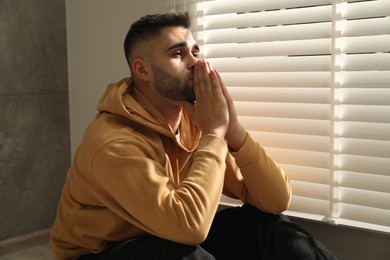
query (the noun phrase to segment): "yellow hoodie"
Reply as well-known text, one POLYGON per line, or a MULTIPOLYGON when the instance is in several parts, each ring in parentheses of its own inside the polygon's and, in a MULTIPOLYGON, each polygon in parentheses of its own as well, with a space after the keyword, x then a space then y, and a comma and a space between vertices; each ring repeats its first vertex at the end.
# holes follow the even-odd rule
POLYGON ((217 209, 222 192, 226 195, 240 199, 264 211, 274 213, 282 212, 288 207, 291 194, 290 182, 282 170, 265 152, 263 148, 248 135, 242 148, 236 153, 229 153, 225 141, 213 135, 201 135, 200 131, 190 120, 184 110, 180 126, 180 136, 176 137, 158 109, 132 86, 131 79, 127 78, 108 86, 98 105, 98 114, 86 130, 68 173, 57 211, 57 216, 52 228, 50 242, 56 259, 74 259, 83 254, 103 251, 112 243, 129 239, 141 235, 150 234, 184 244, 200 244, 206 237, 217 209))

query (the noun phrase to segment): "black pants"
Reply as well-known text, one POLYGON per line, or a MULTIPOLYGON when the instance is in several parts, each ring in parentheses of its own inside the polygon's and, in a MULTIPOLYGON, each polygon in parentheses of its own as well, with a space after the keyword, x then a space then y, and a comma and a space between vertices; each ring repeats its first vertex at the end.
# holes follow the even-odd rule
POLYGON ((210 259, 225 260, 231 260, 236 259, 243 260, 262 259, 271 260, 286 259, 290 260, 297 259, 302 260, 337 259, 327 249, 304 230, 289 220, 289 218, 281 214, 277 215, 264 213, 253 207, 248 205, 240 207, 226 209, 217 213, 214 219, 211 229, 205 242, 198 246, 190 246, 177 243, 152 236, 141 237, 129 240, 111 247, 108 251, 98 254, 90 254, 81 258, 99 260, 105 259, 166 260, 206 260, 210 259))

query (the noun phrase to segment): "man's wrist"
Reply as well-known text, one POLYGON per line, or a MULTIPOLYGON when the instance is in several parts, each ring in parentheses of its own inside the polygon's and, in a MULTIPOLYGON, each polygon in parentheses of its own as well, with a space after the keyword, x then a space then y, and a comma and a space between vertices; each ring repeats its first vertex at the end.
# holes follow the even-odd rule
POLYGON ((238 152, 244 144, 247 137, 247 133, 245 129, 244 128, 240 126, 236 131, 232 131, 230 134, 225 137, 230 150, 233 152, 238 152))
POLYGON ((226 131, 226 129, 220 128, 218 129, 205 130, 203 131, 202 129, 202 135, 212 135, 222 138, 220 139, 224 139, 224 138, 226 131))

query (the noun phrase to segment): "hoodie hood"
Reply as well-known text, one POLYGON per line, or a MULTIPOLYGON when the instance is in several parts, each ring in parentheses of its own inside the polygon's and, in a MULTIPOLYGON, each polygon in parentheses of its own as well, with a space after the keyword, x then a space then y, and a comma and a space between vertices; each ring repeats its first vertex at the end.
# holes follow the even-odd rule
MULTIPOLYGON (((100 100, 97 108, 99 112, 106 112, 125 117, 131 121, 164 135, 175 139, 175 136, 163 115, 161 113, 147 98, 134 87, 131 78, 125 78, 117 83, 111 84, 107 87, 100 100)), ((182 112, 182 117, 180 125, 180 129, 190 129, 190 131, 181 131, 181 140, 180 144, 183 145, 186 150, 193 150, 197 146, 201 133, 200 129, 190 120, 184 108, 182 112)))

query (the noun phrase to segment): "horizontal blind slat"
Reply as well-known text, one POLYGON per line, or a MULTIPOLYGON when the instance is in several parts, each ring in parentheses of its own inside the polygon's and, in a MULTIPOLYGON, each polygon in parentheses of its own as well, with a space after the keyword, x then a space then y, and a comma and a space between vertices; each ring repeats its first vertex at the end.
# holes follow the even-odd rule
POLYGON ((329 137, 323 136, 310 136, 299 134, 280 133, 270 132, 265 132, 249 131, 252 137, 260 143, 265 147, 269 147, 289 149, 294 150, 302 150, 324 152, 330 152, 330 142, 329 137))
POLYGON ((209 58, 243 57, 270 56, 306 55, 319 55, 330 54, 331 50, 331 39, 318 39, 316 40, 283 41, 275 42, 242 43, 238 44, 237 43, 225 44, 209 44, 204 47, 204 53, 209 58))
POLYGON ((230 28, 241 28, 257 26, 265 26, 297 24, 332 21, 331 12, 333 7, 329 5, 327 6, 323 6, 303 8, 280 10, 273 12, 260 12, 237 14, 230 13, 226 14, 205 16, 203 19, 204 30, 230 28))
POLYGON ((273 118, 269 117, 267 118, 242 116, 238 116, 240 121, 247 129, 254 131, 258 131, 282 133, 304 134, 308 135, 329 136, 329 121, 325 120, 317 120, 295 119, 287 119, 273 118))
POLYGON ((221 72, 221 76, 227 86, 251 86, 259 88, 264 87, 311 87, 329 87, 331 80, 331 73, 328 71, 319 71, 301 72, 296 72, 230 72, 232 73, 221 72))
POLYGON ((328 185, 313 183, 298 181, 292 180, 291 182, 292 190, 295 191, 293 196, 298 196, 323 200, 329 200, 329 187, 328 185))
MULTIPOLYGON (((343 71, 339 73, 342 79, 342 83, 343 91, 347 88, 366 88, 366 90, 360 90, 363 91, 371 91, 368 89, 375 88, 386 88, 386 90, 381 90, 375 89, 371 92, 374 96, 377 90, 383 93, 387 92, 390 85, 390 73, 387 71, 343 71)), ((359 89, 355 91, 360 91, 359 89)))
POLYGON ((253 28, 232 28, 212 30, 206 30, 203 35, 205 44, 225 43, 238 42, 236 43, 255 42, 262 42, 285 41, 295 40, 312 39, 322 39, 331 37, 331 22, 323 22, 325 23, 306 24, 282 26, 278 26, 253 28))
POLYGON ((287 212, 292 211, 302 212, 321 216, 323 217, 328 215, 329 203, 329 201, 303 197, 297 196, 293 196, 291 202, 290 206, 287 212))
POLYGON ((371 54, 362 54, 348 55, 342 56, 341 63, 341 70, 346 71, 376 71, 374 70, 390 71, 390 53, 373 53, 371 54))
MULTIPOLYGON (((340 91, 340 102, 343 104, 358 105, 362 106, 366 105, 379 106, 390 106, 390 88, 376 88, 378 83, 374 83, 374 87, 371 87, 371 85, 367 85, 367 88, 346 88, 352 85, 352 82, 349 82, 349 85, 344 87, 344 89, 340 91)), ((375 75, 372 76, 375 77, 375 75)), ((390 81, 389 84, 390 87, 390 81)))
POLYGON ((361 173, 371 173, 377 175, 381 175, 386 176, 390 179, 390 158, 371 157, 365 156, 361 156, 345 154, 340 154, 339 157, 340 163, 341 161, 340 170, 343 171, 361 173))
POLYGON ((309 104, 287 103, 274 103, 268 102, 264 103, 256 102, 244 102, 236 101, 235 106, 237 111, 241 116, 264 117, 268 117, 295 118, 310 119, 325 120, 329 120, 330 109, 329 105, 319 104, 309 104))
POLYGON ((343 13, 342 14, 342 19, 358 19, 375 17, 390 16, 390 1, 386 0, 377 0, 375 1, 366 1, 354 3, 349 3, 345 8, 343 13))
POLYGON ((343 187, 339 187, 338 191, 340 195, 340 199, 346 204, 351 204, 361 206, 371 207, 380 209, 389 210, 390 212, 390 193, 358 189, 343 187))
POLYGON ((345 171, 339 171, 339 182, 340 186, 345 187, 356 188, 354 189, 370 190, 390 193, 390 179, 388 176, 362 173, 351 172, 345 171))
POLYGON ((339 123, 340 133, 340 137, 343 137, 360 139, 379 140, 390 141, 390 124, 377 123, 365 122, 346 122, 342 121, 339 123))
POLYGON ((229 86, 228 90, 233 99, 237 101, 267 102, 283 102, 287 103, 328 104, 330 97, 330 90, 325 88, 279 88, 275 87, 275 88, 264 87, 260 88, 248 87, 239 87, 229 86))
POLYGON ((379 157, 390 158, 390 141, 378 140, 357 139, 347 138, 340 138, 339 144, 340 148, 340 153, 345 154, 365 156, 374 157, 379 157))
POLYGON ((306 151, 302 150, 293 150, 283 149, 277 148, 267 147, 267 153, 271 155, 278 163, 285 164, 301 165, 304 166, 318 168, 323 168, 327 169, 329 166, 329 153, 325 152, 306 151))
POLYGON ((390 17, 381 17, 379 18, 366 19, 358 20, 350 20, 346 22, 341 30, 341 36, 344 37, 362 36, 377 35, 390 34, 390 17))
POLYGON ((344 53, 361 53, 386 52, 390 51, 390 35, 377 35, 373 36, 365 36, 345 38, 342 38, 341 51, 344 53))
POLYGON ((331 58, 328 54, 328 56, 318 56, 296 57, 262 57, 240 58, 219 58, 221 59, 214 58, 208 59, 211 63, 216 68, 222 72, 268 72, 289 71, 287 72, 296 71, 330 71, 331 58))
POLYGON ((299 165, 283 164, 279 164, 288 174, 289 178, 295 180, 310 182, 324 184, 330 184, 330 171, 329 169, 310 167, 299 165))
POLYGON ((339 118, 343 121, 367 122, 380 123, 390 123, 390 106, 380 106, 360 105, 341 105, 340 108, 343 111, 339 118))
MULTIPOLYGON (((211 15, 228 13, 247 12, 255 10, 275 10, 283 8, 298 8, 304 7, 308 5, 307 1, 303 0, 297 0, 293 1, 289 0, 280 0, 276 1, 262 0, 248 0, 244 1, 230 0, 223 0, 221 1, 215 1, 205 2, 204 11, 205 15, 211 15)), ((331 0, 310 0, 310 6, 330 4, 331 0)))

